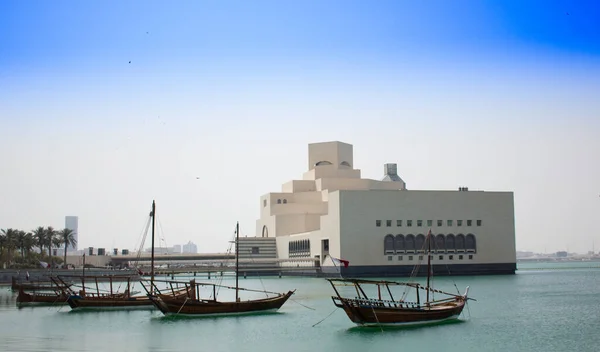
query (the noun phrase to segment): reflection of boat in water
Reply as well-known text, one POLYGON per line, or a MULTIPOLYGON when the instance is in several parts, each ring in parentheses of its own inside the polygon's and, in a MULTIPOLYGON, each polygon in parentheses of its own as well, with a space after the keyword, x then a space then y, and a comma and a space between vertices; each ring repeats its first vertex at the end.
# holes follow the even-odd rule
MULTIPOLYGON (((169 281, 160 281, 167 284, 167 289, 159 290, 152 281, 150 287, 146 288, 148 296, 159 310, 166 315, 206 316, 235 315, 276 311, 288 300, 296 290, 285 293, 280 293, 240 288, 238 283, 239 253, 239 224, 236 224, 236 283, 235 287, 221 285, 209 283, 197 283, 193 280, 189 282, 169 281), (221 301, 216 299, 219 289, 235 290, 235 301, 221 301), (239 291, 244 291, 264 293, 267 298, 244 300, 240 300, 239 291), (210 297, 204 299, 200 295, 200 290, 203 286, 209 288, 210 297), (185 295, 175 295, 182 290, 186 291, 185 295)), ((155 256, 152 252, 152 261, 155 256)))
MULTIPOLYGON (((431 265, 431 231, 429 231, 425 244, 428 257, 427 268, 427 283, 425 287, 418 283, 353 279, 328 279, 337 295, 332 297, 335 306, 343 309, 352 322, 364 326, 386 326, 419 325, 436 323, 459 318, 468 299, 468 287, 463 295, 449 293, 432 288, 430 284, 432 274, 431 265), (356 294, 355 298, 344 297, 340 291, 342 286, 351 286, 356 294), (405 290, 398 300, 394 298, 392 287, 404 286, 405 290), (416 301, 407 301, 407 288, 413 288, 416 293, 416 301), (441 294, 444 298, 433 300, 434 293, 441 294), (425 291, 426 299, 421 301, 420 291, 425 291), (369 297, 366 291, 376 294, 376 298, 369 297), (373 292, 372 288, 376 288, 376 293, 373 292)), ((416 276, 417 269, 413 272, 416 276)))

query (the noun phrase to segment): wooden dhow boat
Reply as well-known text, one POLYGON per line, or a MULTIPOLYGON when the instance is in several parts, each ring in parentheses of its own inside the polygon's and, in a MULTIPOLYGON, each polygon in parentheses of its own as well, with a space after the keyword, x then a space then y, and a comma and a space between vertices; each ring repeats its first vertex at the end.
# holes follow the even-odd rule
MULTIPOLYGON (((426 286, 413 282, 401 282, 355 279, 328 279, 336 294, 332 299, 336 307, 343 309, 351 321, 360 326, 394 326, 421 325, 438 323, 459 318, 468 300, 475 300, 468 297, 469 286, 467 286, 464 294, 453 294, 432 288, 430 284, 432 276, 431 259, 431 231, 429 231, 425 244, 427 248, 427 281, 426 286), (352 286, 357 295, 352 298, 342 296, 340 286, 352 286), (395 299, 391 289, 402 285, 405 289, 399 299, 395 299), (408 292, 406 289, 414 289, 416 293, 416 300, 412 301, 405 300, 408 292), (443 295, 441 299, 434 299, 433 294, 443 295), (425 291, 425 300, 421 299, 421 291, 425 291), (370 292, 374 297, 370 296, 365 292, 370 292)), ((414 270, 412 275, 416 275, 418 270, 414 270)))
POLYGON ((67 304, 67 300, 69 295, 65 293, 67 288, 62 289, 56 286, 54 286, 52 291, 48 290, 31 290, 27 291, 22 287, 20 287, 18 293, 16 302, 18 306, 35 305, 46 305, 63 304, 67 304))
MULTIPOLYGON (((153 309, 153 303, 147 295, 136 295, 132 291, 134 282, 141 282, 139 277, 133 279, 131 275, 122 277, 112 276, 85 276, 85 255, 84 257, 84 275, 80 277, 82 284, 82 289, 77 293, 69 295, 67 302, 73 310, 89 309, 114 310, 145 309, 153 309), (115 291, 113 281, 115 281, 126 282, 126 286, 123 292, 119 292, 118 287, 115 291), (107 279, 109 287, 106 291, 100 290, 99 281, 105 281, 104 285, 105 287, 107 279), (86 289, 85 281, 95 283, 95 289, 86 289)), ((149 221, 151 220, 152 228, 152 248, 154 248, 155 216, 156 212, 156 206, 153 200, 149 221)), ((187 295, 185 289, 171 292, 172 296, 176 298, 187 295)), ((154 280, 154 266, 152 261, 151 280, 154 280)), ((63 282, 62 277, 58 277, 59 282, 63 282)))
MULTIPOLYGON (((173 281, 156 281, 166 283, 167 289, 159 290, 153 281, 148 288, 144 286, 152 303, 165 315, 174 315, 204 317, 209 316, 238 315, 276 311, 294 294, 295 290, 284 293, 279 293, 262 290, 239 288, 239 223, 237 223, 235 244, 236 250, 236 265, 235 269, 236 281, 235 287, 208 283, 197 283, 193 280, 189 282, 173 281), (235 301, 222 301, 217 299, 219 289, 235 290, 235 301), (245 291, 265 294, 266 298, 242 300, 239 295, 239 291, 245 291), (209 297, 205 298, 201 297, 200 292, 201 287, 208 287, 209 297), (182 291, 186 294, 177 296, 177 294, 182 291)), ((152 262, 154 255, 152 251, 152 262)))

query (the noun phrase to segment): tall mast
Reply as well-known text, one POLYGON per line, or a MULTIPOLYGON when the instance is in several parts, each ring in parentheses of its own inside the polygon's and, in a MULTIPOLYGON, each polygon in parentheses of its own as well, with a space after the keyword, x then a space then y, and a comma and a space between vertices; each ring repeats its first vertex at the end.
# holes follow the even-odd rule
POLYGON ((236 239, 235 243, 236 251, 236 266, 235 270, 236 274, 236 302, 238 302, 239 296, 239 294, 238 289, 239 291, 238 283, 238 279, 239 259, 239 222, 237 222, 236 225, 236 239))
POLYGON ((428 306, 429 302, 429 294, 430 286, 431 266, 431 254, 430 256, 431 250, 431 230, 429 230, 427 237, 428 246, 427 253, 428 258, 427 273, 426 297, 426 303, 428 306))
POLYGON ((155 249, 154 249, 155 220, 155 213, 156 209, 155 205, 155 201, 153 199, 151 215, 152 217, 152 230, 151 251, 151 281, 150 294, 154 293, 153 292, 154 286, 153 281, 154 283, 154 253, 155 249))

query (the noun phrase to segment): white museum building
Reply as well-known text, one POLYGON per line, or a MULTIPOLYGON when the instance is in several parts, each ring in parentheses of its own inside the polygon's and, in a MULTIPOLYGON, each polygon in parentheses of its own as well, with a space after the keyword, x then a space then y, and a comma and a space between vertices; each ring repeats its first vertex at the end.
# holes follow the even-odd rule
MULTIPOLYGON (((308 144, 308 169, 300 180, 293 180, 283 184, 281 191, 266 194, 260 198, 260 218, 257 222, 256 237, 275 237, 278 259, 315 258, 325 273, 341 273, 345 276, 377 277, 410 275, 416 263, 423 263, 425 237, 430 229, 434 237, 432 262, 434 274, 514 274, 516 267, 514 204, 513 192, 474 191, 462 186, 457 190, 407 190, 405 182, 398 176, 396 164, 385 164, 383 180, 364 179, 354 165, 352 145, 336 141, 308 144), (350 261, 348 267, 340 266, 333 258, 350 261)), ((419 274, 426 274, 426 265, 421 265, 419 274)))

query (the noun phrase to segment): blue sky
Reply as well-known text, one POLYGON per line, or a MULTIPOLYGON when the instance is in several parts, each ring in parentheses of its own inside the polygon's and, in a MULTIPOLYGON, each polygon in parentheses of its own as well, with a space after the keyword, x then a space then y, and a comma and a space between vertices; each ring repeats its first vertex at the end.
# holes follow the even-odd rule
POLYGON ((461 185, 490 190, 515 190, 518 249, 559 250, 568 246, 564 233, 573 234, 578 244, 568 249, 584 251, 593 240, 594 219, 600 211, 598 194, 600 111, 600 5, 592 1, 137 1, 6 1, 0 2, 0 133, 3 145, 0 156, 5 166, 0 187, 0 227, 32 228, 44 224, 62 227, 64 215, 80 215, 81 245, 132 247, 138 232, 148 204, 153 197, 165 208, 163 223, 172 243, 197 242, 203 252, 225 250, 228 238, 222 235, 238 219, 246 233, 253 234, 260 196, 303 174, 307 143, 338 139, 355 145, 355 162, 367 177, 379 178, 383 162, 398 162, 401 175, 412 189, 454 189, 461 185), (548 217, 581 220, 550 225, 548 217), (218 183, 230 182, 237 186, 217 192, 218 183))

